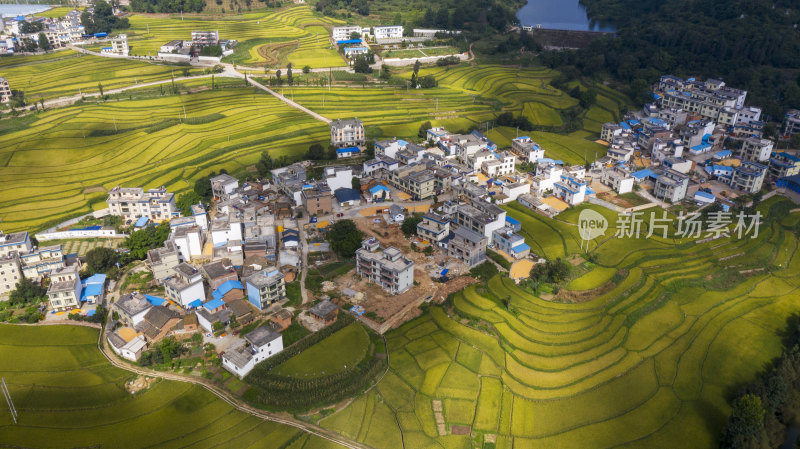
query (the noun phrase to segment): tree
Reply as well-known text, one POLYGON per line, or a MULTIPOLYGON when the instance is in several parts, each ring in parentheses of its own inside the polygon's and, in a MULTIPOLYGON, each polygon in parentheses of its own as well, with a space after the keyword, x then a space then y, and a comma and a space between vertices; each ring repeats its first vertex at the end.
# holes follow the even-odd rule
POLYGON ((22 278, 17 284, 16 288, 9 293, 9 303, 13 305, 20 306, 43 301, 47 295, 47 290, 39 284, 27 278, 22 278))
POLYGON ((40 22, 33 22, 21 21, 18 26, 19 26, 19 32, 22 34, 32 34, 43 30, 43 24, 40 22))
POLYGON ((38 38, 38 44, 39 46, 42 50, 47 51, 51 49, 51 46, 49 41, 45 33, 39 33, 38 38))
POLYGON ((30 38, 25 37, 27 38, 23 38, 21 46, 25 52, 35 52, 38 47, 38 45, 36 41, 30 38))
MULTIPOLYGON (((211 200, 213 193, 210 181, 210 178, 216 177, 216 173, 212 171, 209 175, 200 178, 196 180, 192 190, 201 198, 203 202, 208 202, 211 200)), ((221 170, 220 173, 226 173, 221 170)))
POLYGON ((302 72, 305 74, 309 74, 311 71, 311 67, 308 65, 307 65, 302 68, 302 72))
POLYGON ((418 137, 422 139, 426 139, 427 141, 427 130, 431 129, 432 125, 430 121, 424 121, 420 126, 418 130, 418 137))
POLYGON ((423 218, 422 214, 418 213, 415 213, 405 218, 401 225, 401 229, 403 233, 406 237, 416 234, 417 230, 417 225, 422 222, 423 218))
POLYGON ((363 73, 367 74, 372 73, 372 69, 370 66, 366 56, 364 55, 356 55, 353 66, 355 73, 363 73))
POLYGON ((442 6, 438 11, 436 15, 435 22, 436 20, 436 26, 440 28, 447 29, 449 26, 449 13, 446 7, 442 6))
POLYGON ((279 68, 276 72, 276 76, 277 84, 280 85, 282 84, 282 80, 281 75, 282 77, 282 72, 279 68))
POLYGON ((356 190, 359 191, 360 191, 361 185, 360 179, 361 178, 353 176, 351 180, 351 187, 356 190))
POLYGON ((429 88, 436 87, 438 84, 434 76, 429 74, 421 78, 420 85, 423 88, 429 88))
POLYGON ((170 232, 170 228, 169 223, 165 221, 155 226, 152 224, 141 230, 133 232, 125 240, 124 246, 129 249, 131 258, 137 260, 141 260, 145 258, 148 250, 162 246, 169 236, 170 232))
POLYGON ((197 204, 202 203, 203 199, 200 195, 193 191, 189 191, 179 195, 176 201, 176 205, 183 215, 184 216, 192 216, 192 212, 191 207, 197 204))
POLYGON ((368 142, 367 140, 365 147, 364 156, 369 159, 370 159, 374 158, 375 154, 375 145, 374 141, 370 140, 368 142))
POLYGON ((100 95, 100 97, 102 97, 104 96, 104 92, 103 87, 101 83, 98 83, 98 87, 100 95))
POLYGON ((581 92, 579 96, 580 105, 585 109, 589 108, 596 103, 597 94, 597 90, 594 88, 590 88, 581 92))
POLYGON ((293 63, 288 63, 287 66, 287 81, 290 86, 294 85, 293 84, 292 64, 293 63))
POLYGON ((758 439, 764 426, 764 420, 766 412, 762 405, 762 401, 760 397, 752 394, 746 394, 737 399, 733 405, 733 409, 730 416, 722 437, 721 447, 727 448, 728 447, 733 448, 744 447, 749 444, 743 442, 752 442, 758 439))
POLYGON ((90 272, 93 273, 103 273, 115 266, 118 261, 118 254, 114 249, 105 247, 97 247, 90 250, 86 253, 86 263, 90 272))
POLYGON ((364 236, 353 221, 349 220, 341 220, 333 224, 329 230, 327 236, 331 249, 340 256, 345 258, 352 259, 355 255, 356 250, 360 247, 364 236))
POLYGON ((354 31, 350 33, 350 39, 353 40, 359 39, 361 38, 361 34, 359 32, 355 31, 354 31))
POLYGON ((274 163, 271 157, 267 151, 263 151, 260 158, 256 165, 258 171, 260 176, 264 177, 268 175, 273 167, 274 163))
POLYGON ((791 135, 791 139, 790 141, 792 148, 796 149, 800 148, 800 133, 796 133, 791 135))
POLYGON ((432 8, 429 6, 426 11, 423 20, 423 26, 430 27, 431 27, 435 26, 436 18, 435 14, 432 8))
POLYGON ((307 158, 313 160, 323 160, 325 157, 325 150, 323 146, 319 143, 315 143, 310 146, 307 153, 307 158))
POLYGON ((388 65, 382 64, 381 67, 380 78, 384 80, 387 80, 391 78, 391 76, 388 65))

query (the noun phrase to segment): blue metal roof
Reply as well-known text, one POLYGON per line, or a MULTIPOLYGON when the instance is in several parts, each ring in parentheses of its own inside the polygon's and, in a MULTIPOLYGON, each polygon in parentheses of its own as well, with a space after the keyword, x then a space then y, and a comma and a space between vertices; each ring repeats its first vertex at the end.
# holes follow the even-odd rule
POLYGON ((655 175, 653 174, 655 173, 648 169, 643 169, 633 173, 632 172, 632 176, 637 179, 641 179, 655 175))
POLYGON ((512 248, 513 251, 517 253, 523 252, 527 250, 530 250, 530 246, 525 243, 522 243, 512 248))
POLYGON ((443 276, 445 276, 449 271, 450 270, 446 268, 444 269, 443 269, 440 275, 443 276))
POLYGON ((369 192, 374 194, 375 193, 379 191, 385 191, 390 192, 390 189, 387 187, 383 185, 377 185, 369 189, 369 192))
POLYGON ((82 281, 83 284, 100 284, 100 285, 104 284, 106 279, 106 275, 101 273, 97 273, 87 278, 82 281))
POLYGON ((203 305, 202 300, 200 299, 196 299, 188 304, 188 307, 191 308, 197 308, 203 305))
POLYGON ((357 190, 350 188, 340 188, 335 190, 334 194, 338 202, 342 203, 344 202, 355 201, 360 200, 360 194, 357 190))
POLYGON ((77 231, 88 231, 99 230, 103 227, 98 225, 99 226, 90 226, 82 228, 74 228, 70 230, 77 231))
POLYGON ((348 44, 358 44, 362 43, 362 40, 360 39, 349 39, 347 40, 343 40, 337 41, 337 45, 348 44))
POLYGON ((212 294, 213 299, 221 299, 229 292, 234 289, 244 290, 244 287, 240 281, 228 280, 221 284, 212 294))
POLYGON ((360 152, 359 148, 357 147, 347 147, 345 148, 341 148, 337 149, 337 154, 348 153, 356 153, 360 152))
POLYGON ((713 157, 721 159, 723 158, 732 156, 733 154, 731 150, 723 150, 714 154, 713 157))
POLYGON ((136 222, 135 227, 143 227, 148 223, 149 219, 146 217, 139 217, 136 222))
POLYGON ((221 299, 212 299, 212 300, 204 304, 203 305, 204 308, 209 311, 216 309, 225 305, 225 302, 221 299))
POLYGON ((148 295, 145 295, 145 299, 153 305, 155 306, 159 306, 165 303, 166 301, 165 299, 160 297, 148 295))
POLYGON ((513 224, 521 224, 520 222, 515 219, 511 217, 507 216, 506 218, 506 222, 513 224))

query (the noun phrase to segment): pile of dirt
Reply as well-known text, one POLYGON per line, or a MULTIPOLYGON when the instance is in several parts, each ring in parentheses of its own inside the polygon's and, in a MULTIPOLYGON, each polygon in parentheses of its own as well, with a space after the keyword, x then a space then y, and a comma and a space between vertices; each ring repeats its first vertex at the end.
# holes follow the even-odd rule
POLYGON ((125 388, 129 393, 134 394, 148 389, 158 380, 155 377, 143 376, 140 375, 135 379, 126 383, 125 388))

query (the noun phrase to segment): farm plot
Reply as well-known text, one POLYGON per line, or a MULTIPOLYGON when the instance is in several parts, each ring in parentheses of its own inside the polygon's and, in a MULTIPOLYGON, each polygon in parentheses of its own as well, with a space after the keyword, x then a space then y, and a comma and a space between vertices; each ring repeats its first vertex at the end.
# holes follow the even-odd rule
POLYGON ((298 69, 306 65, 313 67, 333 67, 346 65, 344 61, 332 47, 329 30, 341 21, 318 15, 308 5, 299 5, 268 12, 254 12, 237 16, 183 15, 170 16, 135 14, 130 17, 131 28, 128 32, 132 55, 154 55, 165 42, 189 39, 193 30, 204 29, 218 30, 221 38, 239 41, 233 55, 226 57, 226 61, 249 65, 284 65, 288 62, 293 62, 298 69), (270 46, 277 46, 284 51, 272 52, 270 46), (292 44, 290 48, 283 44, 292 44))
MULTIPOLYGON (((713 447, 729 412, 728 393, 748 380, 781 351, 780 336, 787 319, 800 304, 796 291, 800 280, 787 275, 800 256, 794 239, 786 237, 790 220, 783 219, 784 200, 771 199, 758 207, 767 218, 757 239, 714 241, 715 251, 707 244, 687 245, 678 240, 661 242, 666 248, 611 239, 597 247, 598 264, 567 287, 591 294, 582 302, 560 302, 539 298, 531 288, 497 276, 484 286, 473 286, 455 295, 451 309, 434 307, 425 315, 388 334, 391 373, 379 385, 372 402, 385 401, 392 413, 370 413, 359 402, 321 421, 322 427, 354 433, 351 423, 369 422, 370 432, 402 432, 406 448, 462 447, 461 433, 497 435, 497 448, 526 447, 713 447), (775 271, 728 276, 751 265, 776 267, 775 271), (719 262, 719 245, 744 256, 719 262), (387 393, 403 385, 403 402, 387 393), (413 421, 406 411, 411 400, 415 404, 413 421), (608 262, 624 260, 624 271, 608 262), (603 290, 591 296, 592 289, 602 286, 603 290), (507 307, 499 298, 509 299, 507 307)), ((540 247, 550 247, 549 240, 572 241, 571 227, 553 220, 520 219, 530 239, 540 247), (541 233, 539 223, 549 227, 551 234, 541 233)), ((563 256, 578 253, 575 246, 558 244, 563 256)), ((368 442, 379 448, 392 446, 373 439, 368 442)), ((514 210, 515 217, 525 218, 524 210, 514 210)))
POLYGON ((338 447, 291 427, 270 422, 239 412, 204 388, 186 383, 158 380, 148 389, 132 396, 126 389, 126 383, 136 376, 110 365, 97 348, 98 331, 92 328, 73 326, 39 326, 35 327, 2 325, 0 329, 0 357, 4 362, 0 369, 0 376, 5 378, 19 415, 19 422, 15 425, 7 412, 0 415, 0 433, 4 444, 16 447, 50 447, 54 448, 93 447, 137 448, 144 447, 286 447, 296 440, 305 438, 307 447, 338 447))
POLYGON ((354 365, 363 359, 367 352, 369 345, 369 336, 360 324, 351 324, 296 356, 276 367, 274 373, 278 375, 307 378, 328 375, 341 371, 348 365, 354 365))
POLYGON ((230 172, 243 171, 245 167, 254 164, 262 151, 269 151, 273 158, 301 154, 314 142, 325 142, 328 131, 325 125, 267 95, 248 88, 226 88, 187 95, 166 96, 149 99, 75 106, 41 113, 25 128, 0 135, 0 176, 5 182, 0 187, 0 215, 6 231, 33 229, 69 214, 88 213, 94 206, 101 207, 106 195, 94 189, 84 192, 87 188, 101 186, 108 190, 118 185, 153 187, 164 186, 177 194, 191 187, 194 178, 225 168, 230 172))
POLYGON ((135 84, 169 79, 173 74, 177 77, 184 76, 184 70, 188 71, 189 75, 197 75, 203 72, 199 69, 182 67, 131 60, 110 58, 88 55, 68 50, 42 55, 0 58, 0 74, 7 79, 14 89, 24 91, 28 102, 34 102, 43 99, 99 92, 100 84, 105 91, 115 88, 130 86, 135 84))

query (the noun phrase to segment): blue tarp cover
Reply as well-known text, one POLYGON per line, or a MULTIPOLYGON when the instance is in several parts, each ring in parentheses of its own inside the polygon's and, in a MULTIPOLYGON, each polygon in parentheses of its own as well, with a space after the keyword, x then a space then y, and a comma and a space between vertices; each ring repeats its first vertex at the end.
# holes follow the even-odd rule
POLYGON ((146 217, 139 217, 136 222, 135 227, 143 227, 148 223, 149 219, 146 217))
POLYGON ((155 306, 159 306, 165 303, 166 301, 165 299, 160 297, 148 295, 145 295, 145 299, 153 305, 155 306))

